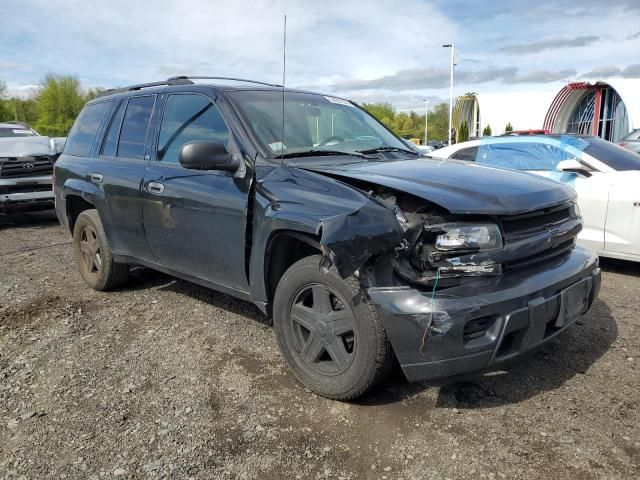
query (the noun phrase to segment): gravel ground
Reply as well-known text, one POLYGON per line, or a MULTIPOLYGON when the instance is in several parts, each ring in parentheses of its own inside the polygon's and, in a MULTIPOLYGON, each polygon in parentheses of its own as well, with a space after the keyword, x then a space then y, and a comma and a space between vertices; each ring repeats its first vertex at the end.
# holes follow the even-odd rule
POLYGON ((251 304, 145 269, 138 269, 127 286, 117 292, 101 293, 90 290, 81 280, 73 260, 70 238, 49 212, 0 218, 0 478, 241 478, 378 479, 511 478, 640 478, 640 319, 640 265, 621 262, 605 262, 601 297, 587 316, 527 362, 505 372, 473 377, 449 385, 409 384, 398 374, 359 403, 339 403, 319 397, 302 388, 285 368, 268 321, 251 304))

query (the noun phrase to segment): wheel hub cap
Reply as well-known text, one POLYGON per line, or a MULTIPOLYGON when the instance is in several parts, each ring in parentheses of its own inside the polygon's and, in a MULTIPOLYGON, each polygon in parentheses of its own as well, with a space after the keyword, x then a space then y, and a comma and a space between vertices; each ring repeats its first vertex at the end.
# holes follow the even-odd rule
POLYGON ((290 311, 291 324, 296 344, 295 350, 302 361, 318 372, 327 375, 334 375, 344 372, 352 362, 355 353, 356 343, 355 317, 349 306, 338 293, 322 285, 315 284, 303 287, 296 295, 290 311))

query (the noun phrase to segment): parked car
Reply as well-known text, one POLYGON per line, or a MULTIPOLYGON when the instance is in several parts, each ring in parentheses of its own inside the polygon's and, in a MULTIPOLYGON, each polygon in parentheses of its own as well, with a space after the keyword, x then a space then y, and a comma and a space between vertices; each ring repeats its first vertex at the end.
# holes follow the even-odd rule
POLYGON ((431 154, 435 157, 464 160, 495 167, 523 170, 550 178, 570 186, 576 190, 585 226, 577 239, 580 244, 595 251, 601 256, 640 261, 640 195, 637 188, 640 183, 640 156, 609 142, 596 137, 577 135, 548 135, 543 136, 509 137, 495 137, 473 142, 466 142, 442 149, 431 154))
POLYGON ((33 210, 52 209, 54 205, 54 198, 52 190, 52 177, 53 165, 63 148, 65 139, 42 136, 27 126, 16 122, 0 123, 0 213, 5 214, 25 210, 33 210))
POLYGON ((401 139, 406 146, 410 149, 416 152, 421 155, 425 155, 433 151, 435 149, 431 146, 427 145, 418 145, 407 139, 405 139, 401 138, 401 139))
POLYGON ((622 139, 618 144, 619 145, 635 153, 640 153, 640 129, 635 129, 622 139))
POLYGON ((358 397, 386 375, 396 357, 408 380, 415 381, 494 367, 524 355, 551 339, 589 309, 599 291, 600 272, 595 254, 573 243, 582 226, 571 189, 544 178, 465 163, 424 160, 374 118, 353 103, 340 98, 244 81, 231 85, 219 79, 175 77, 170 80, 110 91, 88 103, 77 118, 55 170, 56 211, 62 224, 72 232, 74 249, 81 276, 95 290, 109 290, 125 282, 130 265, 144 265, 252 302, 273 319, 278 346, 293 373, 307 388, 327 397, 344 400, 358 397))

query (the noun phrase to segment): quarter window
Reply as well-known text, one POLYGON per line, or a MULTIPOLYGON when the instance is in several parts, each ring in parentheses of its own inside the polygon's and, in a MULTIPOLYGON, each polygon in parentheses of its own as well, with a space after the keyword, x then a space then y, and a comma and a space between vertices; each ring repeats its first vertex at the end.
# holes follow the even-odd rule
POLYGON ((65 144, 64 153, 68 155, 79 156, 89 156, 92 144, 98 129, 111 102, 101 102, 85 106, 74 124, 65 144))
POLYGON ((117 152, 117 156, 129 158, 140 159, 144 159, 145 146, 148 128, 155 101, 155 96, 144 96, 140 97, 133 97, 129 99, 126 109, 120 135, 117 152))
POLYGON ((117 151, 118 138, 127 102, 125 100, 120 105, 113 117, 102 148, 101 154, 105 156, 115 156, 117 151))
POLYGON ((465 148, 458 151, 451 155, 450 159, 454 159, 468 161, 476 161, 476 157, 478 152, 478 146, 475 147, 465 148))
POLYGON ((229 131, 218 110, 209 99, 201 95, 185 94, 175 94, 168 97, 165 108, 159 136, 157 157, 159 161, 174 163, 179 163, 179 153, 182 146, 187 143, 197 141, 210 141, 222 143, 228 149, 229 137, 229 131))

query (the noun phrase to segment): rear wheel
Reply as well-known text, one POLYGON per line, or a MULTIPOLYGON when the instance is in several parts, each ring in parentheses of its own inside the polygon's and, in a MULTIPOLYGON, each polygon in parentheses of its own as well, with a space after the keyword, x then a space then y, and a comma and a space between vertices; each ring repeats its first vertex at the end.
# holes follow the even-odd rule
POLYGON ((129 271, 129 265, 116 263, 113 259, 113 255, 104 230, 102 223, 96 210, 92 209, 83 211, 78 217, 74 226, 73 239, 74 251, 81 275, 87 284, 96 290, 108 290, 119 286, 127 280, 129 271))
POLYGON ((378 382, 388 372, 393 360, 393 355, 383 327, 376 310, 363 295, 355 278, 343 280, 334 270, 324 271, 319 267, 321 257, 317 255, 298 261, 285 272, 277 288, 274 303, 274 325, 281 352, 296 377, 306 386, 320 395, 339 400, 349 400, 361 395, 378 382))

